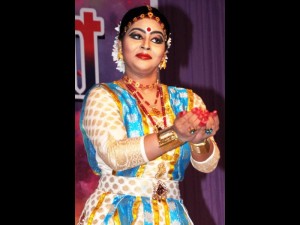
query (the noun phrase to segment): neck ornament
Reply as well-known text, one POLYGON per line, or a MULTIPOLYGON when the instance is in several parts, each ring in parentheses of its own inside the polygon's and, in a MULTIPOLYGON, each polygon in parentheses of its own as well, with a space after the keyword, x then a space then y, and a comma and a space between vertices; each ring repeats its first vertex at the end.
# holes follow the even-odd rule
POLYGON ((135 87, 135 88, 146 89, 151 89, 157 87, 157 86, 159 82, 157 79, 156 82, 152 84, 146 84, 148 85, 141 84, 141 83, 134 80, 130 78, 126 75, 125 74, 122 78, 123 81, 126 85, 129 84, 135 87))
POLYGON ((162 88, 160 84, 157 87, 156 98, 154 104, 152 105, 147 101, 146 101, 142 95, 135 87, 132 83, 128 83, 124 82, 127 88, 130 93, 137 101, 140 108, 144 114, 148 117, 151 122, 151 123, 155 128, 155 132, 159 132, 158 131, 167 127, 166 114, 163 98, 162 88), (159 123, 158 125, 156 122, 148 111, 143 102, 148 106, 151 107, 151 113, 155 115, 157 117, 161 116, 163 119, 163 124, 159 123), (156 107, 156 105, 160 96, 161 106, 162 107, 161 112, 156 107))

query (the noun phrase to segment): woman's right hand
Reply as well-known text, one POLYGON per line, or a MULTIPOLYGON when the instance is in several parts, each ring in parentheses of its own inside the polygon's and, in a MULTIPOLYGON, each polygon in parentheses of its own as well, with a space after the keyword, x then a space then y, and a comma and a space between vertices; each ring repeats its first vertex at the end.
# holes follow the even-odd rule
POLYGON ((181 141, 186 142, 199 143, 205 139, 216 134, 219 129, 219 120, 216 109, 212 112, 198 108, 194 108, 188 112, 184 111, 180 112, 176 118, 174 122, 173 127, 178 136, 181 141))

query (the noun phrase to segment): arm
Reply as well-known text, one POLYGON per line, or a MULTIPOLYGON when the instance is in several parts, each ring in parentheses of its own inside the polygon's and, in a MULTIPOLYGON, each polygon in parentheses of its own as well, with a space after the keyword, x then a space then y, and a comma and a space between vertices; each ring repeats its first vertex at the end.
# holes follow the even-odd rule
MULTIPOLYGON (((214 121, 214 131, 213 135, 208 137, 206 142, 200 147, 193 146, 194 142, 190 142, 191 148, 192 149, 191 154, 191 163, 193 167, 199 171, 207 173, 211 172, 216 168, 219 161, 220 156, 220 152, 217 144, 214 139, 214 136, 219 128, 219 121, 217 117, 213 122, 211 121, 208 122, 208 126, 211 127, 214 121), (200 148, 204 149, 204 152, 202 149, 200 152, 200 148)), ((201 97, 194 93, 194 107, 199 107, 203 109, 207 109, 201 97)), ((202 136, 202 141, 206 140, 204 135, 204 140, 202 136)))
POLYGON ((109 167, 114 170, 123 170, 137 166, 145 163, 148 161, 143 148, 143 137, 127 138, 127 133, 118 107, 112 96, 105 89, 100 86, 91 90, 87 98, 83 116, 83 127, 86 132, 96 151, 97 157, 100 157, 103 162, 109 167))
POLYGON ((113 98, 108 91, 101 87, 97 87, 91 91, 87 97, 83 120, 83 126, 98 155, 108 167, 116 171, 121 170, 125 170, 145 163, 158 157, 171 149, 160 149, 156 133, 150 134, 140 137, 128 138, 127 134, 119 108, 113 98))
POLYGON ((211 138, 208 138, 209 144, 209 149, 207 153, 206 152, 202 153, 199 153, 192 151, 191 159, 191 163, 194 168, 199 171, 206 173, 212 172, 217 166, 220 158, 220 152, 218 147, 213 137, 209 137, 211 138))

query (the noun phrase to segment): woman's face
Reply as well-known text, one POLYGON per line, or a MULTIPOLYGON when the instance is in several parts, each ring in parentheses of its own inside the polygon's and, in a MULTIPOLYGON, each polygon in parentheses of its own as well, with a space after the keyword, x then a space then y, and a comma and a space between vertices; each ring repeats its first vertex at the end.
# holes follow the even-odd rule
POLYGON ((149 72, 156 70, 161 61, 164 56, 165 48, 165 43, 163 30, 158 22, 152 19, 145 18, 133 23, 125 35, 122 44, 122 49, 125 65, 125 71, 134 73, 149 72))

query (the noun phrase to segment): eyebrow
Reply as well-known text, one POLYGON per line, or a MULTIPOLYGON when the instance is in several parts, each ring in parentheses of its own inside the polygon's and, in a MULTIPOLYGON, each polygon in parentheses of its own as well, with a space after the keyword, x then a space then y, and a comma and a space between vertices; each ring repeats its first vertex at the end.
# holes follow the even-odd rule
MULTIPOLYGON (((130 30, 129 33, 134 30, 138 30, 144 33, 146 33, 146 31, 140 28, 134 28, 130 30)), ((163 33, 160 31, 153 31, 149 33, 152 34, 156 34, 154 33, 161 34, 163 37, 163 33)))

